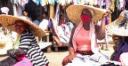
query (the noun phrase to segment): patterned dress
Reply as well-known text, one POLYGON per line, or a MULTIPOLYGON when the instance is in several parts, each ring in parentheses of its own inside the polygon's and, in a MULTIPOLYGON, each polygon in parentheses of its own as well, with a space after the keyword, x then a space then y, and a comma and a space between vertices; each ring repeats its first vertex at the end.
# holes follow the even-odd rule
POLYGON ((35 38, 32 33, 28 32, 24 32, 21 36, 20 41, 19 48, 24 50, 26 52, 26 56, 30 59, 33 65, 34 66, 47 66, 45 65, 49 63, 46 57, 42 51, 41 50, 38 44, 37 43, 35 38))

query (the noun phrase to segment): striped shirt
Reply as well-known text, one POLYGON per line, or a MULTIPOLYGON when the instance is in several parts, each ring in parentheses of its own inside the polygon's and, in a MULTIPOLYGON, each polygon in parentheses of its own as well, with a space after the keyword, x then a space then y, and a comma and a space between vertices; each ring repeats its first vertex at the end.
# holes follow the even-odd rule
POLYGON ((42 51, 41 50, 38 44, 37 43, 35 38, 33 34, 29 32, 25 32, 21 35, 19 48, 24 50, 26 52, 26 56, 30 59, 33 65, 34 66, 47 66, 45 65, 49 63, 46 57, 42 51))

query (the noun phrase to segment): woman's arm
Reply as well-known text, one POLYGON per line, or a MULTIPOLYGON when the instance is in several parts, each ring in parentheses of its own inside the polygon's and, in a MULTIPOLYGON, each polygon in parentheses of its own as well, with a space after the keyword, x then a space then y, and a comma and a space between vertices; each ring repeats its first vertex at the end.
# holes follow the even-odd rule
POLYGON ((69 54, 63 59, 62 64, 64 66, 68 63, 72 62, 72 60, 75 56, 75 53, 72 43, 73 34, 75 30, 75 26, 72 30, 71 36, 69 42, 69 54))
POLYGON ((95 26, 96 28, 96 38, 100 40, 104 39, 105 37, 105 18, 102 18, 101 23, 101 25, 97 25, 95 26))
POLYGON ((96 38, 100 40, 104 39, 105 37, 105 31, 106 33, 105 29, 106 31, 105 26, 105 21, 106 17, 111 13, 108 11, 101 17, 103 18, 99 21, 101 21, 101 24, 99 25, 94 26, 96 27, 96 38))
POLYGON ((76 26, 74 26, 74 28, 72 30, 69 42, 69 54, 74 55, 75 52, 73 46, 72 41, 73 35, 75 31, 76 26))

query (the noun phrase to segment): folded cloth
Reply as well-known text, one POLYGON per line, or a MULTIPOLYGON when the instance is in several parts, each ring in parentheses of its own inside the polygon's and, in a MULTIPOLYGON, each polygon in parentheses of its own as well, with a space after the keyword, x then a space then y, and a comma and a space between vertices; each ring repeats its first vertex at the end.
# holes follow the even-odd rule
POLYGON ((22 60, 13 65, 14 66, 33 66, 31 62, 27 57, 23 57, 22 60))

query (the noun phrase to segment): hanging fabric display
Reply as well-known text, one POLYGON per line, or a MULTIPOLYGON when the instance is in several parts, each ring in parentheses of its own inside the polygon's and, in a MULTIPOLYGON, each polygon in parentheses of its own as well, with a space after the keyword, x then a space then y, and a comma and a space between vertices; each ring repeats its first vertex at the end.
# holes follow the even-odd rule
POLYGON ((125 4, 126 4, 125 0, 119 0, 120 4, 120 6, 119 10, 124 10, 125 8, 125 4))
POLYGON ((0 0, 0 8, 3 7, 8 7, 9 9, 9 13, 7 14, 12 15, 14 14, 13 9, 13 3, 12 5, 11 0, 0 0))
POLYGON ((41 0, 40 4, 43 6, 47 5, 46 1, 45 3, 46 0, 41 0))
POLYGON ((41 1, 42 0, 36 0, 36 4, 39 5, 41 1))
POLYGON ((105 0, 106 6, 107 11, 108 10, 110 6, 110 0, 105 0))
POLYGON ((74 5, 79 4, 80 4, 80 1, 78 0, 73 0, 74 5))
POLYGON ((50 4, 54 5, 55 3, 55 1, 53 0, 49 0, 49 4, 50 4))
POLYGON ((65 5, 66 4, 66 0, 61 0, 58 2, 62 5, 65 5))
POLYGON ((86 0, 80 0, 80 4, 83 5, 86 3, 86 0))
POLYGON ((92 0, 94 1, 93 4, 93 5, 97 5, 97 0, 92 0))
POLYGON ((73 1, 71 0, 66 0, 66 3, 69 4, 73 1))

